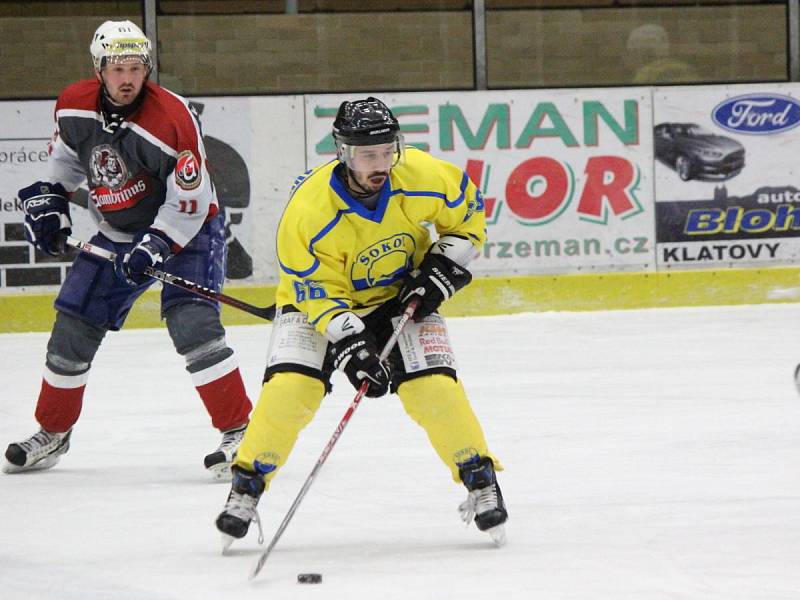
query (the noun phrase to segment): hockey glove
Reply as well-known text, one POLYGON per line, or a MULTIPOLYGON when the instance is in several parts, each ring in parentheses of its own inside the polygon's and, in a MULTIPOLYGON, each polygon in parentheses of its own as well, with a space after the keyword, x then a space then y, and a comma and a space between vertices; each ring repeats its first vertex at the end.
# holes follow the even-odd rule
POLYGON ((413 318, 418 321, 435 312, 444 301, 471 282, 472 276, 470 272, 443 254, 429 252, 418 267, 406 275, 398 297, 403 306, 407 307, 412 297, 419 296, 421 300, 413 318))
POLYGON ((58 256, 64 253, 66 249, 64 237, 72 233, 69 212, 69 203, 66 190, 61 184, 52 184, 40 181, 20 190, 18 196, 22 203, 25 219, 25 234, 28 241, 36 247, 49 255, 58 256))
POLYGON ((366 392, 367 397, 379 397, 385 395, 388 391, 391 377, 389 367, 381 361, 372 335, 366 331, 362 332, 345 337, 335 343, 330 344, 329 351, 335 367, 344 372, 353 386, 358 390, 365 380, 369 381, 369 386, 366 392))
POLYGON ((145 272, 148 267, 153 268, 157 265, 166 261, 172 254, 171 248, 172 242, 169 237, 157 230, 149 229, 139 233, 133 240, 134 246, 129 253, 118 254, 115 263, 115 268, 118 276, 132 286, 142 285, 149 280, 149 276, 145 272))

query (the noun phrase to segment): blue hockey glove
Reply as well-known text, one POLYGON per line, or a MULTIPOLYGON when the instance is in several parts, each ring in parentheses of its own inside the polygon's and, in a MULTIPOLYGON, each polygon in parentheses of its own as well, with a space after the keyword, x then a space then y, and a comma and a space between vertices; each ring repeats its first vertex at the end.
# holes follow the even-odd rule
POLYGON ((149 277, 144 271, 149 267, 154 268, 159 264, 165 262, 172 254, 171 248, 172 240, 160 231, 149 229, 139 233, 133 240, 134 246, 129 253, 118 254, 115 263, 115 268, 118 276, 123 279, 131 286, 138 286, 148 281, 149 277))
POLYGON ((66 251, 64 236, 72 234, 69 212, 69 203, 66 190, 61 184, 53 184, 39 181, 18 191, 18 196, 22 203, 25 219, 25 234, 28 241, 36 247, 49 255, 58 256, 66 251))
POLYGON ((418 267, 406 275, 401 289, 398 295, 398 299, 405 308, 414 296, 420 296, 420 303, 414 315, 414 320, 418 321, 435 312, 444 301, 471 282, 472 276, 470 272, 443 254, 429 252, 418 267))
POLYGON ((390 372, 388 366, 381 360, 372 335, 366 331, 344 337, 337 342, 330 345, 329 352, 333 359, 334 366, 345 373, 354 388, 359 389, 365 380, 370 382, 365 396, 372 397, 379 397, 384 395, 388 392, 390 381, 390 372))

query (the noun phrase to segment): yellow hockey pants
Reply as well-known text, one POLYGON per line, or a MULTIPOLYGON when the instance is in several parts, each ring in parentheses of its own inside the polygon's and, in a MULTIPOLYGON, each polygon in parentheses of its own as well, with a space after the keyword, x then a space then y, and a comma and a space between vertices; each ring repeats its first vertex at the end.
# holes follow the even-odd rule
MULTIPOLYGON (((296 373, 277 373, 264 385, 238 453, 235 463, 242 468, 253 470, 255 461, 277 467, 265 477, 267 484, 287 459, 301 430, 311 422, 325 394, 323 383, 317 379, 296 373)), ((482 429, 469 403, 461 383, 440 373, 407 381, 399 386, 398 394, 407 413, 425 430, 432 445, 440 458, 450 470, 453 480, 459 483, 458 464, 476 455, 488 455, 493 459, 496 470, 502 470, 500 463, 489 453, 482 429)))

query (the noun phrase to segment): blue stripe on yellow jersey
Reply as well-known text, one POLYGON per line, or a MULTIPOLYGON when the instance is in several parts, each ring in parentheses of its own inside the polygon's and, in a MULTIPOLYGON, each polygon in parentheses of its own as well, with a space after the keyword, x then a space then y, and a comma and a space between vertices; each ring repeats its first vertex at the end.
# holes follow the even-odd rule
POLYGON ((279 305, 293 305, 305 313, 320 332, 324 332, 330 319, 347 310, 366 310, 384 303, 396 295, 407 272, 419 264, 432 243, 431 226, 438 235, 458 235, 470 240, 478 250, 485 243, 486 231, 483 199, 475 186, 460 168, 415 148, 407 148, 402 163, 393 168, 379 195, 375 210, 368 209, 350 195, 338 176, 344 166, 333 160, 299 177, 278 227, 277 246, 280 277, 276 298, 279 305))

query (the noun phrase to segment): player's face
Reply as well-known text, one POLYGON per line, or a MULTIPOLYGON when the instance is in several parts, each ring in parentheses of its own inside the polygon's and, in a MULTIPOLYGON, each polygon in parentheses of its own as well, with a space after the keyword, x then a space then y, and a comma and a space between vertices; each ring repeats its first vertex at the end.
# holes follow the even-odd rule
POLYGON ((352 147, 352 155, 348 163, 352 172, 352 176, 363 189, 373 192, 379 191, 388 177, 392 166, 396 163, 397 149, 396 144, 390 143, 376 145, 352 147))
POLYGON ((148 73, 148 69, 142 62, 128 62, 117 64, 109 64, 97 75, 105 85, 110 97, 116 104, 124 106, 132 103, 140 92, 146 80, 148 73))
POLYGON ((383 144, 352 147, 352 157, 349 164, 352 170, 358 172, 389 171, 395 162, 396 145, 393 143, 383 144))

